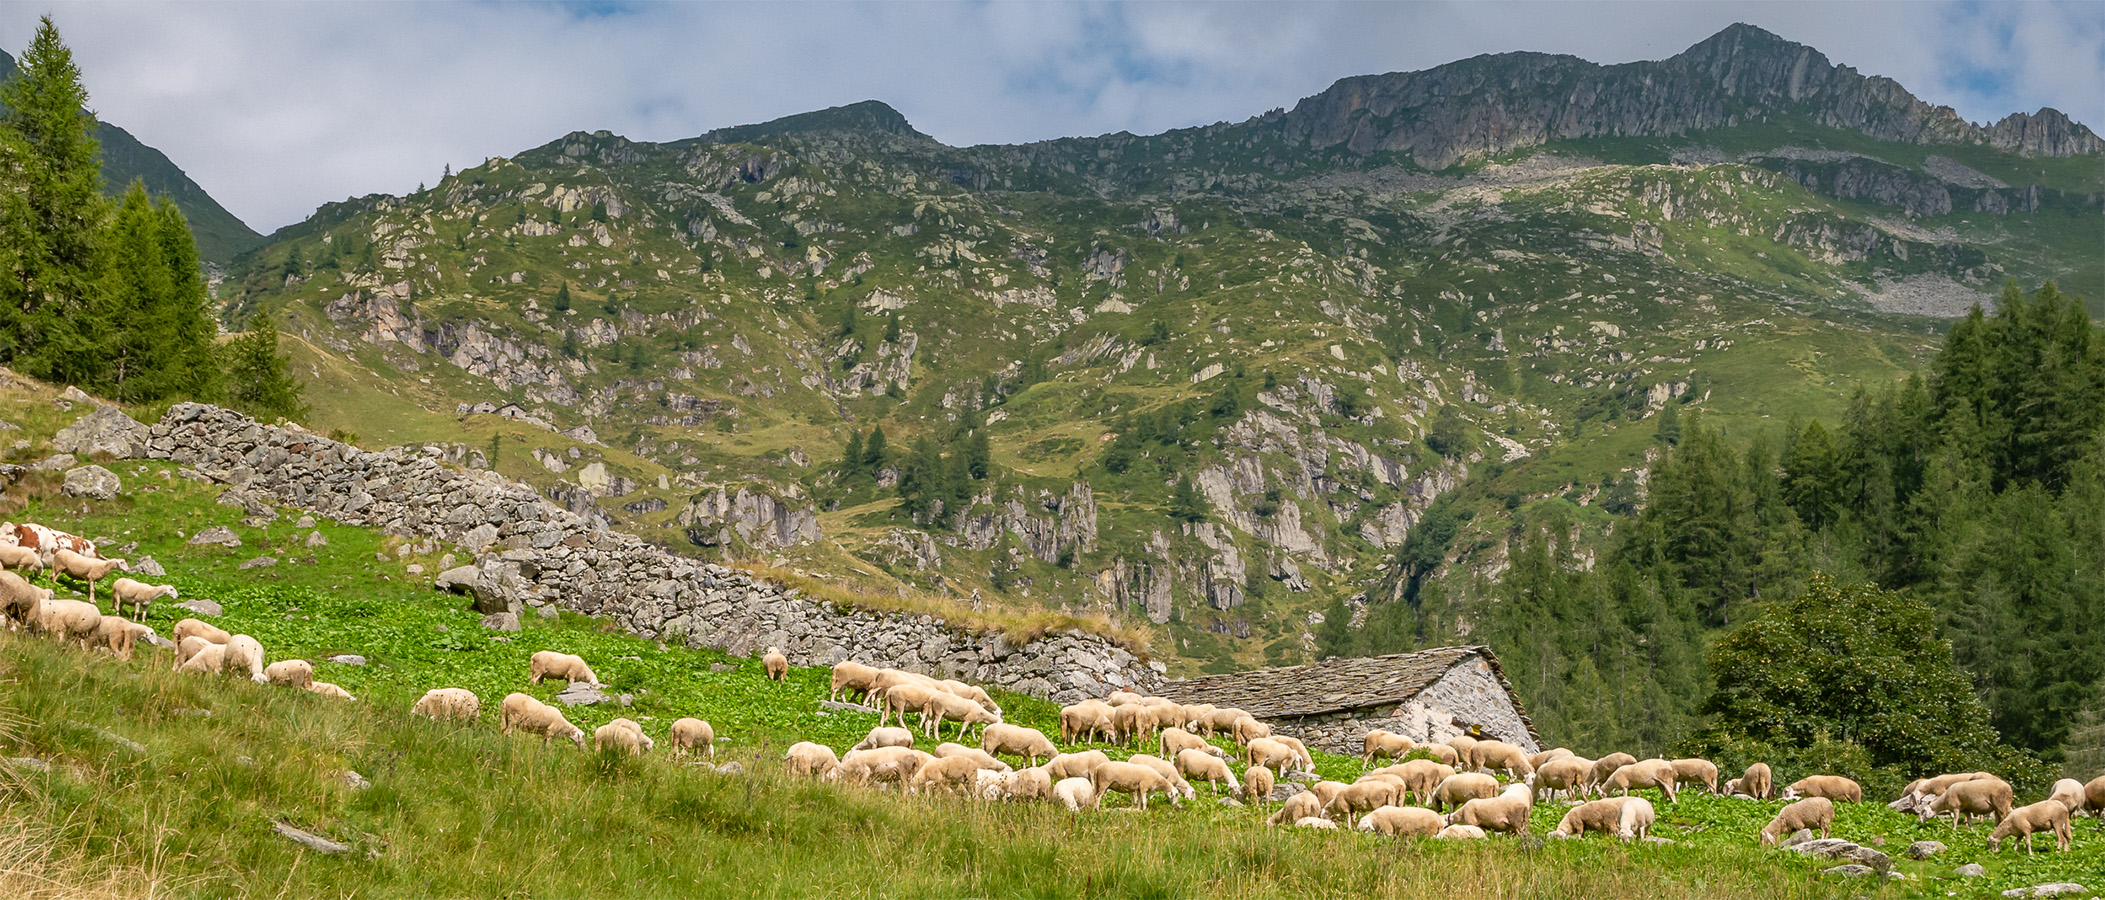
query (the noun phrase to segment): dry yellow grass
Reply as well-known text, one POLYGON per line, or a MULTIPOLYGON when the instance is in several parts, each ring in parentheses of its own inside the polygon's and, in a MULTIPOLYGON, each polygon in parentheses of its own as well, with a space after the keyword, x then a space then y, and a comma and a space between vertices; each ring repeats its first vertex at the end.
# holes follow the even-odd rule
POLYGON ((999 634, 1017 645, 1060 631, 1074 630, 1103 638, 1144 658, 1154 634, 1146 629, 1115 623, 1102 616, 1079 616, 1047 610, 1023 611, 1005 609, 990 601, 983 610, 973 610, 968 601, 916 591, 876 586, 854 576, 819 578, 795 569, 746 558, 727 565, 844 607, 883 613, 896 612, 932 616, 979 634, 999 634))

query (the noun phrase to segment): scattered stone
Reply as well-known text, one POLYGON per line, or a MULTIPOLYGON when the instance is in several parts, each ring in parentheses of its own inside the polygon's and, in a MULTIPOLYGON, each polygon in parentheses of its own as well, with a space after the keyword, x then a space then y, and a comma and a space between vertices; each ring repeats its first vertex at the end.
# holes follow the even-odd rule
POLYGON ((1945 852, 1948 848, 1944 843, 1933 840, 1925 840, 1912 843, 1905 852, 1909 858, 1920 860, 1945 852))
POLYGON ((2001 892, 2002 896, 2010 898, 2038 898, 2090 893, 2088 888, 2081 884, 2070 882, 2058 882, 2054 883, 2046 883, 2026 888, 2017 888, 2001 892))
POLYGON ((151 644, 157 648, 167 650, 173 650, 177 648, 176 643, 155 633, 148 635, 148 639, 151 644))
POLYGON ((274 523, 279 518, 279 514, 275 509, 266 506, 257 509, 243 519, 243 524, 252 528, 261 528, 274 523))
POLYGON ((273 557, 256 557, 243 562, 237 567, 240 570, 246 570, 256 568, 269 567, 277 565, 279 561, 273 557))
POLYGON ((841 711, 877 714, 878 710, 865 706, 847 702, 828 700, 822 700, 817 703, 823 708, 841 711))
POLYGON ((153 577, 161 577, 167 574, 166 570, 151 556, 146 556, 132 564, 132 573, 153 577))
POLYGON ((39 461, 28 466, 31 471, 63 471, 73 468, 78 464, 78 460, 71 454, 59 454, 39 461))
POLYGON ((1891 871, 1893 867, 1890 857, 1883 852, 1838 838, 1825 838, 1806 842, 1790 848, 1801 854, 1864 864, 1881 873, 1891 871))
POLYGON ((406 566, 405 570, 408 575, 420 575, 425 571, 425 567, 420 564, 413 563, 406 566))
POLYGON ((545 620, 553 620, 557 618, 559 614, 558 610, 554 606, 544 605, 538 608, 536 612, 539 617, 545 620))
POLYGON ((1782 848, 1794 848, 1814 839, 1816 835, 1809 829, 1800 829, 1781 842, 1782 848))
POLYGON ((299 529, 311 529, 316 527, 316 521, 312 516, 304 515, 295 522, 295 527, 299 529))
POLYGON ((346 770, 343 774, 343 780, 347 787, 355 791, 363 791, 371 788, 372 784, 364 777, 354 770, 346 770))
POLYGON ((242 542, 236 533, 226 526, 213 526, 199 532, 187 542, 192 545, 219 545, 232 548, 242 546, 242 542))
POLYGON ((712 663, 709 667, 711 672, 720 673, 727 673, 736 671, 737 667, 733 664, 719 663, 712 663))
POLYGON ((366 658, 361 655, 353 654, 342 654, 326 658, 325 661, 330 663, 349 666, 365 666, 367 662, 366 658))
POLYGON ((78 387, 69 385, 57 399, 67 404, 95 403, 94 399, 78 387))
POLYGON ((274 824, 273 829, 276 833, 293 841, 304 845, 318 852, 326 854, 339 854, 348 852, 351 848, 347 845, 323 838, 281 822, 274 824))
POLYGON ((521 630, 521 624, 517 615, 508 611, 489 614, 480 620, 481 625, 488 629, 504 632, 516 632, 521 630))
POLYGON ((1953 871, 1956 876, 1967 878, 1974 878, 1983 877, 1987 874, 1985 868, 1977 863, 1969 863, 1958 867, 1953 871))
POLYGON ((724 763, 716 767, 716 771, 720 774, 727 775, 740 775, 744 772, 742 765, 736 761, 724 763))
POLYGON ((2 760, 9 768, 24 769, 42 772, 49 771, 49 763, 41 759, 30 757, 15 757, 2 760))
POLYGON ((567 706, 588 706, 606 703, 611 700, 601 689, 586 682, 572 682, 557 694, 555 700, 567 706))
POLYGON ((1219 798, 1217 802, 1222 806, 1234 808, 1241 808, 1245 805, 1235 798, 1223 796, 1219 798))
MULTIPOLYGON (((617 694, 616 700, 617 704, 625 708, 633 706, 635 699, 635 695, 628 693, 617 694)), ((722 740, 721 743, 728 743, 728 740, 722 740)))
POLYGON ((115 499, 122 490, 121 480, 116 474, 99 465, 86 465, 66 471, 62 491, 65 496, 106 501, 115 499))
POLYGON ((211 617, 219 617, 225 615, 222 606, 214 601, 199 598, 195 599, 184 600, 175 604, 176 608, 211 617))
POLYGON ((1849 877, 1862 877, 1876 874, 1876 870, 1869 866, 1851 863, 1833 867, 1823 870, 1821 874, 1830 876, 1849 877))
POLYGON ((328 538, 318 531, 312 531, 305 540, 305 546, 311 548, 326 546, 328 543, 328 538))

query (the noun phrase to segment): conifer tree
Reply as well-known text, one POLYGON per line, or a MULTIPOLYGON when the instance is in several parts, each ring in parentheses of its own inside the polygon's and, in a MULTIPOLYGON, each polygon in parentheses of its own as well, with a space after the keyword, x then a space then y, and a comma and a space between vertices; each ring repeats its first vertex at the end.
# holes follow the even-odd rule
POLYGON ((259 313, 251 321, 249 331, 228 342, 223 349, 228 380, 228 397, 237 406, 259 417, 297 419, 307 412, 299 397, 300 386, 289 373, 289 358, 278 353, 278 331, 274 321, 268 315, 259 313))
POLYGON ((886 435, 881 425, 873 426, 873 428, 865 444, 863 459, 863 469, 873 474, 879 473, 889 465, 889 454, 886 435))
POLYGON ((851 428, 850 433, 845 445, 840 470, 840 478, 845 479, 861 473, 863 469, 864 459, 864 439, 860 430, 851 428))
POLYGON ((96 342, 100 325, 87 315, 101 287, 107 203, 101 193, 99 150, 79 71, 50 17, 45 15, 10 79, 0 86, 0 166, 12 184, 0 213, 0 243, 5 245, 12 274, 0 286, 0 352, 30 375, 71 383, 92 381, 102 366, 102 349, 96 342))

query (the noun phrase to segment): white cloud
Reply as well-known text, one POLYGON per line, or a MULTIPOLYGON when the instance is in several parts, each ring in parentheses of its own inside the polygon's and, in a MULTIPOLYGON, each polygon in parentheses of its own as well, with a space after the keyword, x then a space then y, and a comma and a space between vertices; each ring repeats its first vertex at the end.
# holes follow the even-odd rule
MULTIPOLYGON (((1832 60, 1889 77, 1977 122, 2052 105, 2093 126, 2105 121, 2105 4, 1719 3, 689 3, 620 7, 598 16, 553 4, 242 3, 71 3, 54 12, 80 61, 97 111, 166 153, 236 214, 265 231, 303 218, 319 203, 372 192, 402 193, 455 167, 537 146, 573 130, 608 129, 640 140, 663 140, 868 98, 891 102, 924 131, 952 144, 1027 141, 1125 130, 1140 133, 1247 117, 1293 103, 1348 75, 1419 69, 1478 54, 1518 50, 1567 53, 1606 63, 1666 57, 1738 20, 1820 48, 1832 60)), ((38 7, 0 6, 0 45, 17 51, 30 37, 38 7)))

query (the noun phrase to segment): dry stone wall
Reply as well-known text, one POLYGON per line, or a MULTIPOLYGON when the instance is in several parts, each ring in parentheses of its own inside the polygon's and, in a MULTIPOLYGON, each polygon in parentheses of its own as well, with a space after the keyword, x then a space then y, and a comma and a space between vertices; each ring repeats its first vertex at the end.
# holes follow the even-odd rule
POLYGON ((489 472, 468 472, 440 462, 439 453, 411 447, 369 452, 292 427, 267 426, 219 407, 188 403, 175 406, 150 431, 138 455, 188 464, 205 476, 274 502, 351 525, 375 527, 406 538, 428 538, 457 545, 476 556, 473 566, 447 571, 440 580, 475 596, 478 608, 493 613, 549 605, 615 621, 640 636, 753 656, 774 645, 799 664, 826 665, 849 659, 969 680, 1066 703, 1120 689, 1150 690, 1162 681, 1162 663, 1145 661, 1103 639, 1077 631, 1055 633, 1017 646, 999 635, 972 633, 931 616, 846 609, 742 572, 677 556, 628 534, 606 530, 542 498, 533 488, 489 472))

